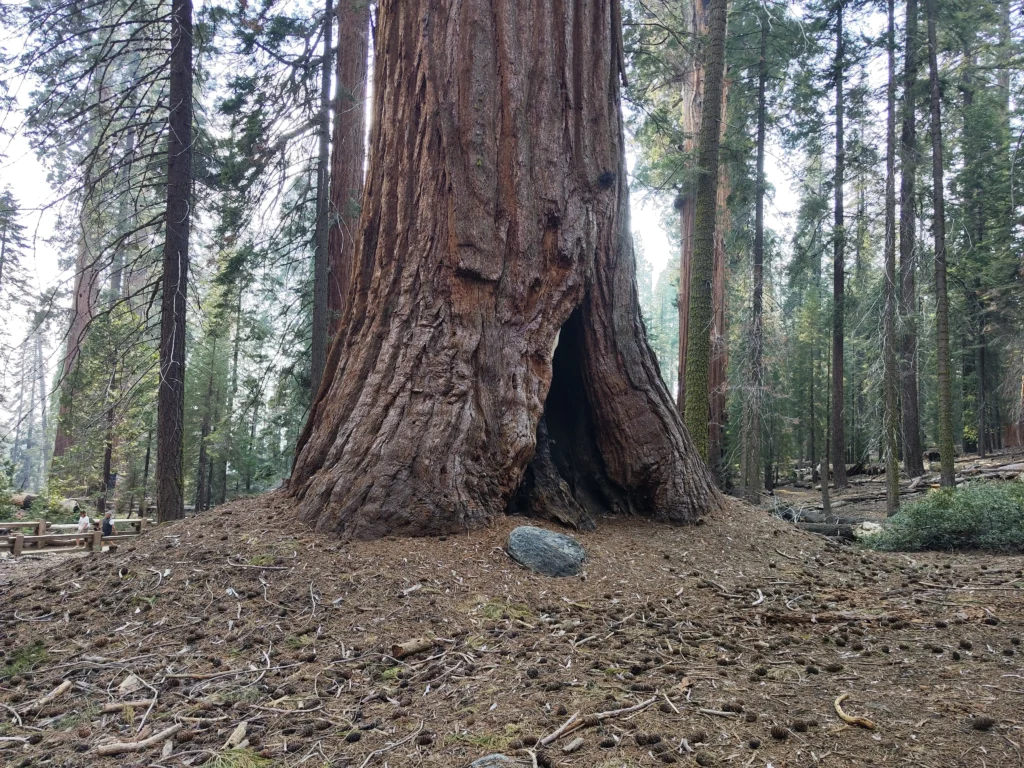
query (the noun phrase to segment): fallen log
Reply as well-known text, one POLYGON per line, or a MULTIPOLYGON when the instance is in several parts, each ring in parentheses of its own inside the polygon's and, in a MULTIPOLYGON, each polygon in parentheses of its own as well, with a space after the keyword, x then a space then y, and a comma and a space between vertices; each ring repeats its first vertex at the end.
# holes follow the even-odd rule
POLYGON ((433 648, 435 644, 434 640, 427 638, 416 638, 405 642, 394 644, 391 649, 391 656, 398 660, 414 654, 433 648))
POLYGON ((29 510, 33 502, 38 498, 38 494, 24 493, 20 493, 18 494, 13 494, 10 498, 11 504, 24 510, 29 510))
POLYGON ((131 752, 143 751, 164 741, 172 737, 182 728, 182 724, 176 724, 146 739, 135 742, 117 742, 99 745, 96 749, 97 754, 102 755, 114 755, 131 752))
POLYGON ((846 540, 854 540, 855 538, 853 531, 855 526, 846 524, 815 523, 807 522, 799 522, 795 524, 800 530, 812 533, 815 533, 834 538, 840 538, 846 540))

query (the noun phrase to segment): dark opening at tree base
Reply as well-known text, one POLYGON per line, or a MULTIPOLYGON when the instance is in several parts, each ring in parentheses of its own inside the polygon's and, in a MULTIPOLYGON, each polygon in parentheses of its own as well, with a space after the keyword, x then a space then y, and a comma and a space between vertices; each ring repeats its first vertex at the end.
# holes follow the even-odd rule
POLYGON ((593 414, 583 369, 583 344, 582 311, 578 307, 562 327, 554 354, 552 380, 537 431, 536 453, 526 469, 521 483, 508 505, 507 513, 549 519, 582 530, 593 530, 596 526, 596 517, 601 514, 626 512, 631 510, 628 494, 609 479, 597 445, 593 414))

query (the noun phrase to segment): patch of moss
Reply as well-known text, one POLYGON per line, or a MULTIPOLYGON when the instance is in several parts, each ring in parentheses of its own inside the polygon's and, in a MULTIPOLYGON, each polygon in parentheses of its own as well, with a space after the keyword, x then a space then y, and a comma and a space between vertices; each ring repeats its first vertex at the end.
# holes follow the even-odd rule
POLYGON ((515 604, 499 600, 490 600, 478 606, 476 610, 485 618, 492 620, 509 619, 525 620, 534 616, 527 605, 517 603, 515 604))
POLYGON ((11 653, 6 664, 0 671, 0 680, 32 669, 48 659, 48 651, 44 643, 40 641, 36 641, 30 645, 20 648, 11 653))
POLYGON ((233 749, 216 756, 208 762, 204 763, 204 768, 269 768, 274 765, 274 761, 263 757, 251 749, 233 749))

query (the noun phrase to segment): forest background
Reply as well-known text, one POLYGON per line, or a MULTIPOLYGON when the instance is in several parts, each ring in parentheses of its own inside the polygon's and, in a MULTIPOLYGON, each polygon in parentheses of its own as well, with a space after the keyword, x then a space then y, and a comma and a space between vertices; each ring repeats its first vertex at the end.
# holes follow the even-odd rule
MULTIPOLYGON (((3 5, 3 118, 0 124, 0 230, 4 245, 0 283, 0 410, 5 463, 2 484, 54 498, 87 497, 128 509, 152 494, 156 451, 160 279, 168 108, 166 4, 149 0, 106 0, 98 3, 3 5)), ((759 490, 823 459, 838 436, 845 465, 881 461, 884 417, 882 312, 886 237, 886 3, 858 0, 733 0, 729 13, 711 360, 709 459, 723 486, 759 490), (763 268, 763 312, 754 312, 758 231, 763 268), (762 370, 750 361, 754 339, 761 339, 762 370), (832 366, 837 334, 845 345, 840 367, 832 366), (758 184, 758 144, 764 148, 764 184, 758 184), (766 214, 758 223, 757 197, 766 192, 766 214), (845 285, 835 287, 837 257, 845 285)), ((185 502, 200 509, 278 485, 287 476, 317 378, 318 312, 316 263, 331 228, 341 230, 353 200, 327 208, 325 153, 338 152, 338 114, 365 113, 374 9, 345 1, 328 14, 319 4, 265 2, 258 7, 205 4, 196 7, 193 231, 185 348, 183 485, 185 502), (339 51, 357 50, 363 36, 361 83, 343 86, 339 51), (356 18, 325 25, 343 10, 356 18)), ((949 272, 952 437, 959 452, 1020 445, 1024 402, 1024 345, 1020 247, 1021 15, 1009 0, 934 3, 949 272)), ((623 21, 628 80, 624 95, 630 139, 638 282, 647 331, 670 391, 679 395, 688 304, 678 287, 689 266, 687 207, 694 186, 702 59, 707 38, 701 2, 624 2, 623 21)), ((925 5, 912 1, 895 7, 900 189, 899 339, 902 417, 898 448, 910 475, 920 473, 923 452, 938 448, 940 427, 930 109, 925 5), (905 421, 911 393, 920 406, 913 424, 905 421), (907 150, 907 114, 916 142, 907 150)))

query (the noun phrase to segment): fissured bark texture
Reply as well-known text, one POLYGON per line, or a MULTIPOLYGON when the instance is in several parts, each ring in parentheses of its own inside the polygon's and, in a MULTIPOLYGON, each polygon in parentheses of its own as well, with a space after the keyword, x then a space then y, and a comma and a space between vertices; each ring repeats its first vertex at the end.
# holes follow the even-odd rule
POLYGON ((362 206, 353 295, 327 363, 325 381, 301 437, 289 489, 298 498, 300 518, 321 531, 362 538, 393 533, 419 535, 465 530, 514 508, 588 528, 601 511, 639 514, 667 521, 692 522, 720 502, 714 483, 696 453, 661 379, 640 318, 630 231, 619 94, 622 53, 617 1, 517 2, 510 0, 383 0, 379 12, 370 166, 362 206), (536 451, 539 426, 544 450, 536 451))

